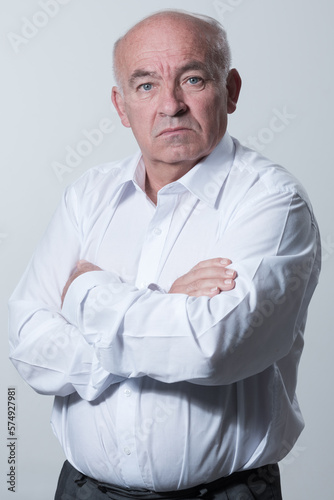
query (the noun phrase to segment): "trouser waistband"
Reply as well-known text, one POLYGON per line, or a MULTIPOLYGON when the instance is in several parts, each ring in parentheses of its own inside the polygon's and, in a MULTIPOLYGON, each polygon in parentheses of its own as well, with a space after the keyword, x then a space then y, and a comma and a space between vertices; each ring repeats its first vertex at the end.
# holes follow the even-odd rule
POLYGON ((108 495, 108 497, 117 500, 133 498, 145 500, 160 500, 202 498, 206 498, 207 494, 216 492, 224 489, 234 484, 248 484, 255 493, 258 490, 259 495, 254 498, 262 498, 261 491, 275 482, 279 481, 279 469, 277 464, 272 464, 262 467, 233 473, 227 477, 223 477, 212 482, 203 484, 183 490, 158 492, 147 490, 140 490, 128 489, 95 480, 80 473, 79 477, 75 481, 79 487, 84 485, 87 481, 94 485, 99 491, 108 495))

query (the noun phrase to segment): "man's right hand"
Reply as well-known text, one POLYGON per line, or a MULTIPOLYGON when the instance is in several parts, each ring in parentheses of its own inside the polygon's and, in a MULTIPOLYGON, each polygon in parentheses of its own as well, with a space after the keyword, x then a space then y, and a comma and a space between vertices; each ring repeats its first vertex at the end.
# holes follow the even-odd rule
POLYGON ((99 267, 85 260, 81 260, 77 262, 76 268, 68 280, 64 287, 61 298, 61 306, 62 308, 63 304, 68 289, 74 280, 81 275, 87 272, 94 271, 99 271, 103 270, 99 267))
POLYGON ((232 263, 229 259, 221 258, 216 258, 200 262, 187 273, 176 280, 169 291, 169 293, 179 293, 197 297, 203 296, 212 297, 219 294, 222 291, 227 291, 232 290, 235 286, 235 280, 238 274, 233 270, 226 267, 232 263))

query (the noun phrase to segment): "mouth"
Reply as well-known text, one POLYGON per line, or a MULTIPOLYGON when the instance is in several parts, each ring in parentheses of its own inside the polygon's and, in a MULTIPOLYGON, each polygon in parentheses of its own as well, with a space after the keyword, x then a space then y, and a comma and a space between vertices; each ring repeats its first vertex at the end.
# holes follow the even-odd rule
POLYGON ((169 136, 178 134, 186 132, 189 132, 191 129, 183 127, 178 127, 174 128, 169 128, 164 130, 158 134, 158 138, 160 136, 169 136))

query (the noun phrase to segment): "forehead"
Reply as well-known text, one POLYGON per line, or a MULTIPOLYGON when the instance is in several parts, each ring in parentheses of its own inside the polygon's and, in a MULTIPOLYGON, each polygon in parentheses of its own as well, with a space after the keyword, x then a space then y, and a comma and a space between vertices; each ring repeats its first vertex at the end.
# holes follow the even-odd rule
POLYGON ((208 49, 208 44, 202 27, 202 33, 198 28, 195 23, 182 20, 157 19, 137 27, 128 34, 123 41, 120 52, 121 64, 122 72, 128 74, 133 72, 137 68, 141 68, 155 66, 169 66, 171 68, 184 65, 188 60, 196 60, 205 62, 208 49))

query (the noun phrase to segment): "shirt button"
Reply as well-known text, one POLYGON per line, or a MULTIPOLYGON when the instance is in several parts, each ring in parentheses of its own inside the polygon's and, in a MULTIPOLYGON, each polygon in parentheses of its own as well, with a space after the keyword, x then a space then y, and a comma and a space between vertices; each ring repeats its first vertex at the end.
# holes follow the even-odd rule
POLYGON ((157 229, 156 227, 153 231, 156 236, 160 236, 162 234, 162 230, 161 229, 157 227, 157 229))
POLYGON ((130 454, 131 456, 131 450, 129 448, 125 447, 124 449, 124 453, 129 456, 130 454))
POLYGON ((124 393, 126 397, 130 397, 131 395, 131 390, 127 389, 126 390, 125 388, 124 393))

